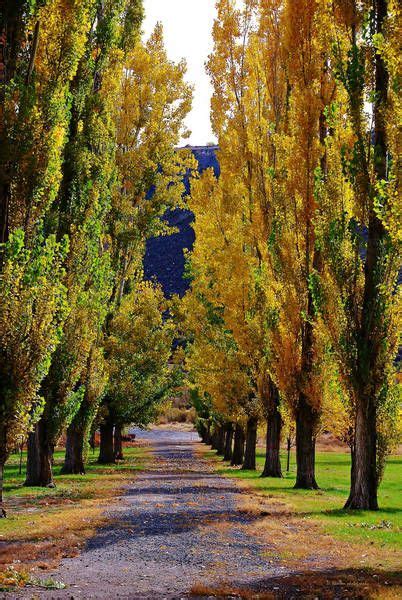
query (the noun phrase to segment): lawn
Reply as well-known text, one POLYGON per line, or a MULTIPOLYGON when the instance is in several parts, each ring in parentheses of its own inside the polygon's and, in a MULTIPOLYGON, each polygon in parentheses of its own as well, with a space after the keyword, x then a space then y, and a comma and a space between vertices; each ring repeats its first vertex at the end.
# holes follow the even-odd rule
MULTIPOLYGON (((402 477, 402 457, 394 456, 389 458, 379 492, 379 500, 380 510, 375 512, 365 511, 343 511, 342 507, 347 499, 350 479, 350 455, 344 452, 317 452, 316 460, 317 480, 321 490, 314 491, 293 490, 296 469, 293 452, 289 473, 285 473, 282 479, 259 477, 264 463, 264 452, 257 451, 257 471, 244 471, 222 465, 218 469, 219 473, 238 479, 247 484, 254 490, 284 504, 291 514, 306 520, 313 519, 321 523, 324 531, 337 538, 382 546, 386 545, 388 550, 401 549, 402 503, 401 485, 402 477)), ((286 465, 285 456, 282 456, 282 466, 286 465)))
POLYGON ((90 497, 96 493, 96 488, 93 484, 100 481, 110 484, 112 480, 120 479, 129 471, 141 470, 143 466, 143 460, 145 455, 143 447, 129 447, 124 450, 125 460, 114 465, 101 465, 97 463, 97 454, 90 454, 85 475, 64 475, 60 474, 64 459, 64 450, 56 451, 54 455, 54 474, 55 488, 31 487, 24 487, 25 474, 26 452, 23 453, 22 468, 23 473, 19 474, 19 455, 12 455, 5 466, 4 481, 5 502, 16 497, 27 498, 34 496, 51 498, 59 496, 80 497, 90 497))
POLYGON ((23 470, 19 475, 19 456, 13 454, 5 467, 5 505, 7 512, 7 519, 0 519, 0 568, 11 564, 23 567, 38 566, 53 566, 62 557, 75 555, 82 545, 104 522, 103 514, 106 507, 118 502, 122 487, 135 477, 136 472, 143 469, 149 460, 147 448, 141 447, 125 447, 125 460, 115 465, 100 465, 96 463, 96 455, 91 454, 85 475, 60 475, 64 455, 64 451, 57 451, 55 455, 54 474, 56 488, 24 487, 26 454, 23 455, 23 470))

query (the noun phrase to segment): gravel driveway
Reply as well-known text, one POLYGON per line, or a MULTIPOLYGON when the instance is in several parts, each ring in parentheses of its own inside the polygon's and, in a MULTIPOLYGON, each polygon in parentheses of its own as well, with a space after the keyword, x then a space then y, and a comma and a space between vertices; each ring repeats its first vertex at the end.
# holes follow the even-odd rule
POLYGON ((90 540, 82 554, 74 558, 63 560, 57 572, 51 573, 51 577, 68 585, 66 589, 58 591, 26 589, 18 598, 42 598, 175 599, 186 598, 194 586, 214 586, 253 587, 253 583, 266 576, 279 574, 281 567, 268 562, 263 553, 270 549, 258 539, 246 533, 244 526, 252 519, 238 512, 236 499, 241 490, 230 480, 214 474, 209 464, 195 451, 199 443, 196 433, 155 430, 147 432, 137 432, 138 437, 149 440, 154 450, 155 459, 151 468, 139 474, 127 488, 125 496, 107 512, 111 524, 90 540))

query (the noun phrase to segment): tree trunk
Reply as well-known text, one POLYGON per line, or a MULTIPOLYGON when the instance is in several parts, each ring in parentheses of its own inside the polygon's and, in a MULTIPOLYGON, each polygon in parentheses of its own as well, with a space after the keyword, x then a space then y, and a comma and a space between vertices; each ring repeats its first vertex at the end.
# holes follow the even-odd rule
POLYGON ((200 418, 197 422, 197 431, 201 439, 202 443, 206 444, 207 443, 207 439, 208 433, 206 424, 205 420, 200 418))
POLYGON ((94 452, 96 445, 96 440, 95 435, 96 437, 96 430, 93 430, 90 435, 89 441, 89 445, 91 448, 93 452, 94 452))
POLYGON ((253 416, 248 418, 246 432, 245 452, 243 464, 242 469, 247 470, 256 470, 256 453, 257 431, 258 419, 253 416))
POLYGON ((108 420, 100 425, 100 442, 99 455, 98 462, 102 464, 108 464, 115 463, 114 448, 113 441, 113 428, 114 430, 113 421, 108 420))
POLYGON ((122 435, 122 427, 119 425, 115 425, 114 432, 114 451, 115 459, 118 460, 123 460, 124 458, 123 454, 122 435))
POLYGON ((207 421, 207 427, 205 443, 208 445, 210 445, 211 441, 211 423, 209 418, 207 421))
POLYGON ((282 476, 280 457, 280 446, 282 423, 281 415, 277 409, 270 416, 267 421, 266 444, 266 453, 264 469, 260 477, 274 477, 281 478, 282 476))
POLYGON ((67 430, 65 461, 62 470, 62 474, 85 474, 84 453, 85 437, 84 429, 76 424, 74 419, 67 430))
POLYGON ((217 448, 217 433, 215 428, 214 426, 212 433, 210 437, 210 444, 212 449, 216 450, 217 448))
POLYGON ((6 512, 3 505, 3 496, 4 476, 4 463, 2 460, 0 463, 0 518, 2 518, 6 517, 6 512))
POLYGON ((296 450, 297 472, 295 488, 306 489, 319 489, 315 477, 315 431, 318 415, 312 408, 308 402, 306 396, 300 392, 299 402, 296 415, 296 450))
MULTIPOLYGON (((365 280, 361 324, 359 334, 356 367, 358 381, 354 448, 351 475, 351 489, 345 508, 369 510, 378 510, 377 490, 378 486, 377 465, 377 424, 376 403, 386 378, 385 371, 384 348, 388 333, 387 321, 384 307, 387 301, 382 290, 382 285, 386 279, 389 248, 388 235, 383 223, 376 211, 374 200, 377 193, 375 189, 371 191, 368 231, 367 250, 365 265, 365 280)), ((384 181, 388 180, 387 165, 388 146, 385 123, 388 96, 389 76, 383 56, 377 51, 375 58, 375 98, 373 106, 374 128, 374 168, 377 181, 384 181)), ((388 11, 388 0, 372 0, 373 19, 377 35, 383 34, 384 26, 388 11)), ((369 179, 366 184, 370 186, 369 179)))
POLYGON ((224 455, 225 443, 225 430, 224 428, 221 424, 217 429, 217 437, 216 446, 217 454, 222 456, 224 455))
POLYGON ((225 439, 224 456, 224 460, 226 461, 230 461, 232 457, 232 452, 233 430, 233 425, 234 424, 230 423, 226 425, 225 430, 225 439))
POLYGON ((245 437, 243 427, 238 423, 236 423, 234 434, 234 443, 232 457, 231 461, 231 465, 234 466, 242 465, 244 457, 244 451, 245 437))
MULTIPOLYGON (((308 489, 319 489, 315 479, 315 445, 316 427, 319 417, 319 413, 309 404, 309 399, 302 390, 299 394, 298 404, 296 408, 296 452, 297 472, 295 488, 308 489)), ((302 369, 301 374, 307 388, 313 376, 314 366, 314 355, 316 342, 315 338, 314 323, 316 319, 316 314, 313 296, 311 289, 308 290, 308 318, 304 324, 302 336, 302 369)), ((316 248, 313 255, 313 270, 320 274, 322 270, 322 259, 320 250, 316 248)))
POLYGON ((352 451, 351 472, 351 487, 349 497, 345 505, 346 509, 378 510, 377 489, 378 485, 377 476, 376 451, 376 410, 373 401, 367 414, 365 414, 362 406, 358 407, 356 415, 355 440, 355 445, 352 451))
POLYGON ((282 418, 279 410, 280 400, 279 391, 270 377, 266 389, 265 412, 267 421, 266 442, 266 448, 265 465, 261 477, 282 477, 280 458, 280 447, 282 424, 282 418))
POLYGON ((25 486, 55 487, 52 470, 54 447, 48 440, 46 432, 46 426, 42 418, 36 425, 34 431, 29 434, 27 448, 27 470, 25 486))
POLYGON ((288 437, 287 440, 287 466, 286 470, 288 474, 290 470, 290 462, 291 444, 291 437, 288 437))

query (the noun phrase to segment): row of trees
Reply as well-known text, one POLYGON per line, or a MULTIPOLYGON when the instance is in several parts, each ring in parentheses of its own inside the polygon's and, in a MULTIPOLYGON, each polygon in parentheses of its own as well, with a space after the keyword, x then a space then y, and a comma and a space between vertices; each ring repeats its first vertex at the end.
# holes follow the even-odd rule
POLYGON ((288 440, 295 426, 297 469, 296 488, 317 489, 315 473, 315 441, 320 429, 329 429, 350 443, 352 461, 350 494, 345 507, 360 509, 378 509, 377 492, 386 456, 394 442, 398 403, 394 364, 400 327, 400 289, 396 286, 401 255, 401 210, 397 175, 397 125, 401 116, 399 59, 397 38, 402 9, 394 0, 244 0, 242 9, 232 0, 219 0, 213 32, 215 46, 207 66, 213 84, 212 123, 219 142, 220 180, 207 171, 193 186, 190 203, 195 215, 196 244, 188 265, 193 287, 185 302, 185 319, 191 342, 187 362, 201 419, 200 430, 207 441, 210 421, 215 423, 214 445, 224 453, 223 433, 225 428, 229 459, 232 425, 247 427, 245 468, 254 468, 257 421, 264 415, 268 424, 265 475, 282 476, 279 455, 281 431, 285 425, 288 440))
POLYGON ((184 131, 182 122, 191 105, 192 89, 184 82, 185 64, 168 61, 159 24, 147 43, 141 43, 142 0, 15 0, 0 3, 0 480, 2 489, 4 465, 12 449, 28 437, 27 485, 52 485, 52 455, 59 436, 67 430, 65 473, 80 473, 84 471, 85 448, 94 420, 101 425, 101 461, 114 462, 113 427, 117 435, 125 423, 146 424, 154 417, 155 407, 175 383, 176 371, 168 366, 174 334, 174 321, 166 318, 170 306, 157 286, 143 281, 142 264, 145 240, 165 229, 160 217, 169 206, 179 205, 183 191, 182 174, 189 160, 174 151, 184 131))

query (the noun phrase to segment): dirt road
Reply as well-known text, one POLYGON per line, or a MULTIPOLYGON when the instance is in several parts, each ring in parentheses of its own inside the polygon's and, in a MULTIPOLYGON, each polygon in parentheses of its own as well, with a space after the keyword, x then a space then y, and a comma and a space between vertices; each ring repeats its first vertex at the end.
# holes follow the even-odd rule
POLYGON ((270 549, 267 545, 247 533, 244 527, 250 519, 237 510, 237 496, 241 491, 229 480, 215 475, 210 466, 197 451, 198 439, 193 432, 156 431, 140 432, 139 437, 148 439, 154 449, 155 461, 150 469, 139 474, 127 489, 125 497, 107 512, 111 525, 103 529, 88 544, 81 556, 63 560, 57 572, 51 573, 51 577, 66 584, 66 589, 48 591, 30 588, 21 593, 18 598, 87 598, 174 599, 187 598, 192 590, 227 585, 231 588, 249 587, 266 576, 283 573, 283 567, 268 562, 264 555, 270 549))

